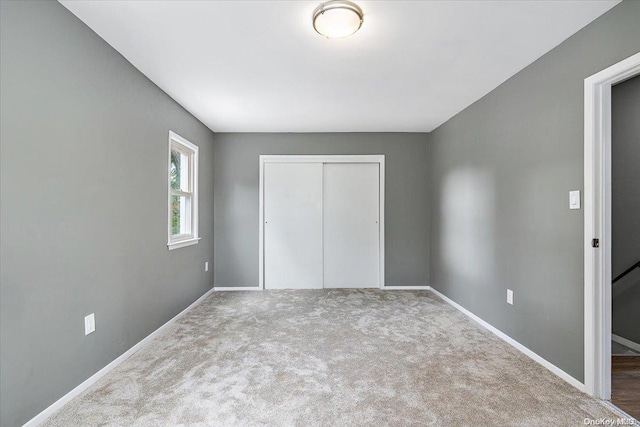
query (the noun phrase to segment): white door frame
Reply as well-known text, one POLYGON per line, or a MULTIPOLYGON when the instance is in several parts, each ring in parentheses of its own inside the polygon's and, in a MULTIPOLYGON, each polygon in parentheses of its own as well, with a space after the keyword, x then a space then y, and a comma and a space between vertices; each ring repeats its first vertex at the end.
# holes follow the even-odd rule
POLYGON ((264 167, 265 163, 379 163, 379 186, 380 190, 379 207, 380 224, 379 251, 379 285, 381 289, 385 288, 384 284, 385 248, 384 240, 385 220, 384 210, 385 202, 385 155, 260 155, 259 158, 259 288, 264 290, 264 167))
POLYGON ((640 74, 640 52, 585 79, 584 84, 585 105, 584 128, 584 271, 585 282, 584 303, 584 334, 585 391, 597 398, 609 400, 611 396, 611 86, 640 74), (592 239, 599 239, 599 248, 592 247, 592 239))

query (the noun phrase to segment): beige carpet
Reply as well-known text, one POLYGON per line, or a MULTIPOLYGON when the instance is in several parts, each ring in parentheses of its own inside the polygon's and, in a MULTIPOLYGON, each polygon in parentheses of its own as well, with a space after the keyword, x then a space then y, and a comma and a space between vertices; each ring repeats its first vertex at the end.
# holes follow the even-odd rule
POLYGON ((116 425, 154 426, 173 425, 215 426, 251 425, 304 426, 368 425, 505 426, 583 426, 585 418, 620 418, 605 406, 577 390, 491 334, 428 291, 318 290, 214 293, 172 326, 168 332, 127 360, 44 423, 49 426, 116 425))

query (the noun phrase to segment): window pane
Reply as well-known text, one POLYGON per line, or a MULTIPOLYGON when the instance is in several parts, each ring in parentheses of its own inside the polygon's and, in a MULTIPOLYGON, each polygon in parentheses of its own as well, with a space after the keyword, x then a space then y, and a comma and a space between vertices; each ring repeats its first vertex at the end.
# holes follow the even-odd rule
POLYGON ((189 156, 177 150, 171 150, 171 166, 170 170, 171 178, 171 188, 173 189, 190 192, 189 183, 189 156))
POLYGON ((171 223, 172 235, 187 235, 191 234, 191 197, 172 195, 171 200, 171 212, 172 210, 171 223))
POLYGON ((169 250, 197 243, 198 237, 197 211, 198 197, 196 191, 198 178, 195 174, 198 162, 198 147, 169 131, 169 163, 168 167, 169 177, 169 189, 168 244, 169 250))

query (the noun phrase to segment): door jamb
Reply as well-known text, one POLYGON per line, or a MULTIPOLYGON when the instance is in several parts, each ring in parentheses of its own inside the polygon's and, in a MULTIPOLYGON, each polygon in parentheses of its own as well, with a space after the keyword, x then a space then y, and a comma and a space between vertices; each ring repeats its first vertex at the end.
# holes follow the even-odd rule
POLYGON ((385 214, 384 210, 385 204, 385 155, 259 155, 259 289, 265 289, 264 276, 264 164, 269 163, 379 163, 379 220, 379 285, 380 289, 385 289, 385 283, 384 277, 385 269, 385 237, 385 214))
POLYGON ((597 398, 608 400, 611 396, 611 86, 640 74, 640 52, 585 79, 584 84, 584 265, 584 333, 585 391, 597 398), (592 247, 592 239, 599 239, 599 247, 592 247))

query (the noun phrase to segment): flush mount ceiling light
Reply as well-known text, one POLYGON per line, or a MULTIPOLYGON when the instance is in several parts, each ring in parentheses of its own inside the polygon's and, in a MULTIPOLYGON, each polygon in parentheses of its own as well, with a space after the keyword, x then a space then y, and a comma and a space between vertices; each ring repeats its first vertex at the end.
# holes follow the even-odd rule
POLYGON ((350 36, 359 30, 363 22, 363 13, 360 7, 350 1, 342 0, 333 0, 321 4, 315 10, 313 14, 313 28, 321 35, 328 38, 342 38, 350 36))

